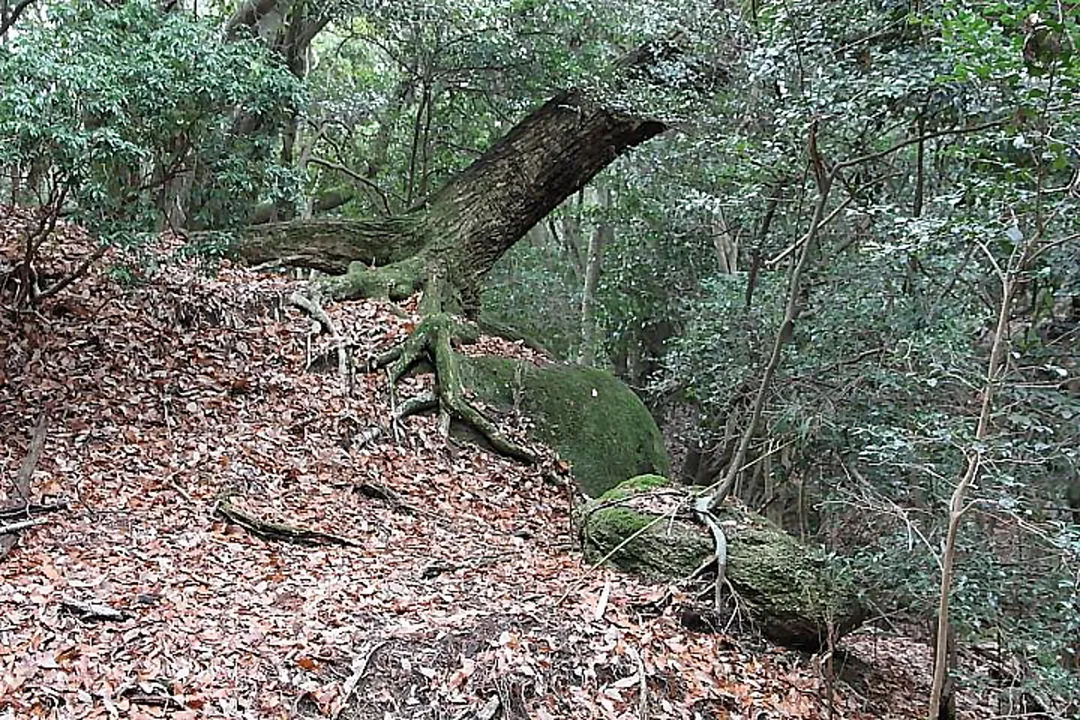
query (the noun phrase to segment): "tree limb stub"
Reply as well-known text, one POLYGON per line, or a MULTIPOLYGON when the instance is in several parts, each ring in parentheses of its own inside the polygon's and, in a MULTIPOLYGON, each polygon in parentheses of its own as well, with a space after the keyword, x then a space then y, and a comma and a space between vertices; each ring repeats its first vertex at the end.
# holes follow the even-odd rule
POLYGON ((119 610, 104 604, 84 601, 68 597, 61 599, 61 606, 66 610, 77 615, 82 619, 88 621, 100 620, 121 622, 134 616, 126 610, 119 610))
MULTIPOLYGON (((32 434, 27 453, 13 481, 14 489, 23 501, 23 511, 30 507, 30 481, 39 462, 44 447, 48 426, 48 415, 43 411, 39 417, 32 434)), ((27 520, 21 523, 15 523, 0 531, 0 558, 5 557, 12 549, 17 541, 16 531, 41 524, 44 520, 27 520)))

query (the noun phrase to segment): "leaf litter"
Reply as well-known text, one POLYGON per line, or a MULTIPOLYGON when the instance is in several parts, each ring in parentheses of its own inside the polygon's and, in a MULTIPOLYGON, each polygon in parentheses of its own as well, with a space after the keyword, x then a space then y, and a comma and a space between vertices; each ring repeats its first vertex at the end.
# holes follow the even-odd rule
MULTIPOLYGON (((36 503, 67 499, 69 508, 21 534, 17 547, 0 564, 0 720, 31 718, 614 718, 912 718, 921 708, 904 675, 857 691, 840 682, 830 696, 821 663, 764 644, 688 630, 681 621, 681 594, 583 563, 571 535, 568 494, 555 460, 531 468, 440 436, 436 417, 413 417, 366 443, 364 431, 388 423, 391 401, 385 374, 356 372, 347 390, 331 361, 321 372, 317 359, 334 351, 305 316, 284 302, 296 281, 223 263, 210 269, 182 256, 179 242, 165 238, 140 256, 112 250, 98 269, 33 312, 0 312, 0 508, 17 503, 10 487, 39 412, 48 411, 52 425, 30 489, 36 503), (349 539, 355 546, 297 544, 262 540, 214 511, 224 496, 249 515, 349 539), (71 610, 81 605, 115 613, 97 616, 71 610)), ((371 300, 326 308, 362 360, 401 342, 417 322, 415 299, 401 306, 371 300)), ((42 260, 57 272, 77 265, 95 246, 80 229, 61 223, 42 260)), ((26 213, 0 209, 0 251, 12 258, 26 213)), ((469 350, 544 360, 519 344, 487 336, 469 350)), ((407 380, 399 395, 422 391, 431 378, 407 380)), ((503 418, 520 433, 525 419, 503 418)))

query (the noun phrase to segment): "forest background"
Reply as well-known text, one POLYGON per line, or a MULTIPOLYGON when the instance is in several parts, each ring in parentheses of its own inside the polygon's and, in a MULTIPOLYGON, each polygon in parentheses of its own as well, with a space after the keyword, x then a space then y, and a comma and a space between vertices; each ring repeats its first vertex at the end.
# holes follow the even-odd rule
MULTIPOLYGON (((1010 690, 1045 707, 1068 707, 1079 691, 1080 363, 1080 8, 1070 2, 880 0, 703 2, 528 0, 125 2, 1 0, 0 16, 0 195, 5 203, 41 206, 38 231, 28 239, 15 304, 32 308, 76 278, 31 278, 29 257, 63 217, 86 227, 107 246, 133 250, 164 229, 192 237, 189 252, 214 258, 251 224, 318 217, 394 218, 423 201, 542 103, 564 88, 579 88, 668 129, 611 165, 514 244, 484 279, 479 304, 489 318, 522 331, 565 360, 611 369, 638 392, 666 432, 677 478, 703 486, 730 480, 732 493, 798 537, 814 539, 848 560, 883 621, 939 623, 944 589, 959 643, 1011 658, 1010 690), (627 81, 627 56, 649 47, 649 71, 627 81)), ((135 262, 110 268, 116 279, 134 284, 153 269, 135 262)))

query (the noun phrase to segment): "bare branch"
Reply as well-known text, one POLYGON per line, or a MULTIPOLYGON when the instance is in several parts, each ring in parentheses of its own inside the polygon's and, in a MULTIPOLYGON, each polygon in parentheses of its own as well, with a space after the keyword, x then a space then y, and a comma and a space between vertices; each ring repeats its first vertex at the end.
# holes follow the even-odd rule
POLYGON ((315 165, 340 172, 346 175, 364 186, 377 195, 387 215, 392 214, 390 203, 386 193, 373 182, 359 173, 344 165, 315 157, 310 157, 307 162, 315 165))

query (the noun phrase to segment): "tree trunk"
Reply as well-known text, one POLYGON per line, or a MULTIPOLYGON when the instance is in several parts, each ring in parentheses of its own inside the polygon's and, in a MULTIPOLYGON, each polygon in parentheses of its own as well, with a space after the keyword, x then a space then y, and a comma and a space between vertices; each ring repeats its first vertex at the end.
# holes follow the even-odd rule
POLYGON ((381 294, 393 297, 404 296, 435 280, 463 309, 474 311, 480 282, 501 256, 560 203, 583 186, 622 153, 664 131, 664 124, 609 109, 587 97, 581 90, 561 92, 523 120, 489 150, 427 200, 404 215, 382 220, 314 220, 267 224, 251 228, 238 242, 236 252, 250 263, 278 261, 342 274, 321 285, 320 292, 338 300, 381 294))
MULTIPOLYGON (((581 342, 578 359, 580 364, 590 365, 594 363, 597 340, 596 335, 595 298, 600 276, 603 248, 605 244, 609 244, 615 230, 606 215, 594 229, 589 241, 581 304, 581 320, 580 324, 581 342)), ((597 192, 598 205, 606 212, 611 207, 611 192, 607 188, 597 192)))

